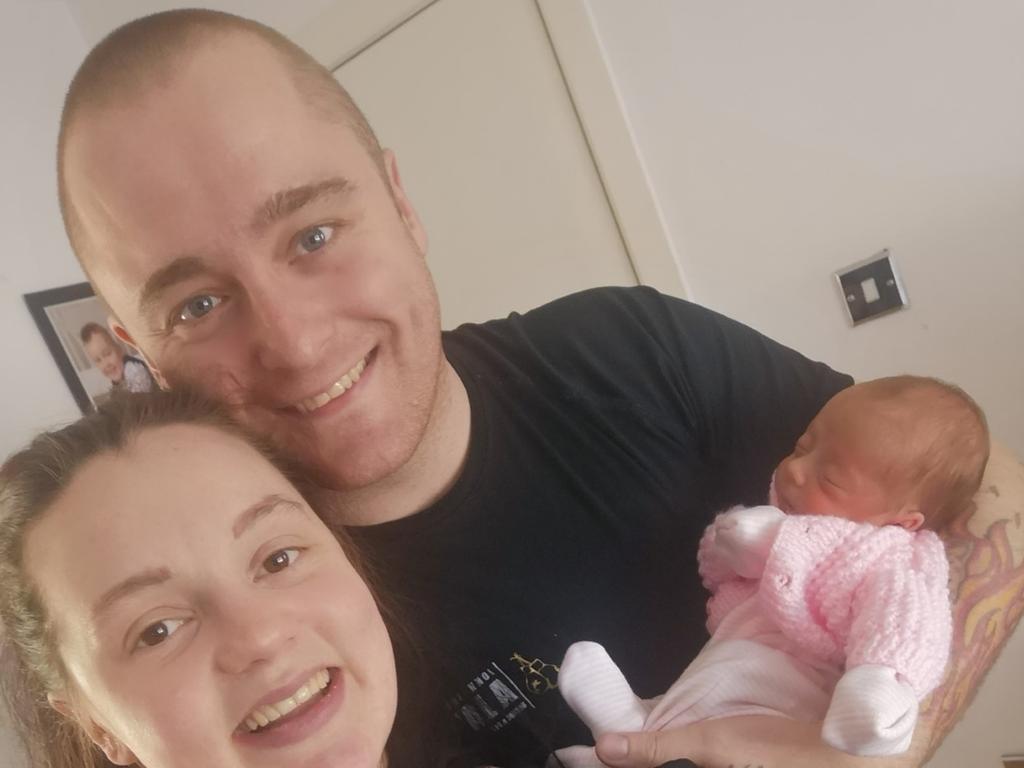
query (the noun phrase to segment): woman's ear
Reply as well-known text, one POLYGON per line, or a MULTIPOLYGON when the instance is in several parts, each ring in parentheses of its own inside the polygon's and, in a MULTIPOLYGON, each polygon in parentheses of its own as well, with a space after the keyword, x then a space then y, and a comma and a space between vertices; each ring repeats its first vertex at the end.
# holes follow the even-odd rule
POLYGON ((105 754, 109 761, 116 765, 129 766, 138 763, 136 756, 125 745, 91 717, 81 715, 68 698, 62 695, 51 693, 47 695, 49 705, 64 717, 74 722, 83 729, 91 741, 105 754))

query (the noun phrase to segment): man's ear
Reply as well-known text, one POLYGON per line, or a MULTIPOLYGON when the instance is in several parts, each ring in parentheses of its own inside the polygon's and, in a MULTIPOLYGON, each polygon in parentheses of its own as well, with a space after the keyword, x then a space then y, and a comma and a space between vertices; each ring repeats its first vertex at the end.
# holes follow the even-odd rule
POLYGON ((926 519, 917 507, 904 507, 900 512, 897 518, 896 523, 908 531, 915 531, 921 529, 926 519))
POLYGON ((402 184, 395 154, 391 149, 383 149, 384 164, 387 174, 387 182, 391 188, 392 195, 398 210, 407 228, 417 245, 421 253, 426 254, 427 248, 427 237, 425 229, 411 201, 407 195, 402 184))
POLYGON ((74 722, 83 729, 91 741, 105 754, 109 761, 116 765, 127 766, 137 764, 138 760, 131 750, 91 717, 82 717, 71 702, 64 696, 51 693, 47 695, 49 705, 64 717, 74 722))
POLYGON ((128 345, 141 357, 153 376, 158 385, 165 390, 169 389, 166 379, 152 361, 135 341, 129 333, 119 321, 111 315, 107 319, 108 326, 118 340, 128 345))

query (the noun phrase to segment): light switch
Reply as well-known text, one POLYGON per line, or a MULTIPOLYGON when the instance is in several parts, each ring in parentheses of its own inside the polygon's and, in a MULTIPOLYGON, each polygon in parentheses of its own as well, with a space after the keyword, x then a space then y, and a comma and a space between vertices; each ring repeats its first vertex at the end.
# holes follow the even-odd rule
POLYGON ((839 286, 848 317, 853 325, 857 325, 867 320, 902 309, 908 305, 908 300, 893 259, 887 248, 868 259, 851 265, 835 273, 835 277, 839 286))
POLYGON ((869 304, 879 300, 880 298, 880 294, 874 278, 869 278, 861 282, 861 287, 865 302, 869 304))

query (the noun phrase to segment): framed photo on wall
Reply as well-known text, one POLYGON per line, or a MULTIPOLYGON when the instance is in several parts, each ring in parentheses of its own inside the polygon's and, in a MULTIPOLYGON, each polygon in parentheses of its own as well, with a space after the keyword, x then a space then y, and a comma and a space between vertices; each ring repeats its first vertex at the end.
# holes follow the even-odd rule
POLYGON ((67 385, 83 413, 91 411, 118 390, 145 391, 155 388, 154 380, 138 352, 115 337, 108 324, 112 314, 104 302, 95 295, 88 282, 25 294, 24 299, 37 326, 67 385))

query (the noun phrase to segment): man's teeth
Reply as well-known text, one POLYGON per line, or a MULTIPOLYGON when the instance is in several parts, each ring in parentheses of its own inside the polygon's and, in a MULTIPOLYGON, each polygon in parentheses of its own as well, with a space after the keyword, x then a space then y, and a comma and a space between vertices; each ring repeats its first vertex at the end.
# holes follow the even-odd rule
POLYGON ((295 405, 301 413, 310 413, 322 407, 343 394, 353 386, 359 379, 366 366, 365 358, 358 362, 355 366, 337 381, 332 384, 326 391, 305 399, 295 405))
POLYGON ((264 727, 286 715, 307 701, 314 695, 326 688, 330 681, 329 673, 325 670, 320 670, 291 695, 275 703, 258 707, 245 718, 244 724, 251 733, 264 727))

